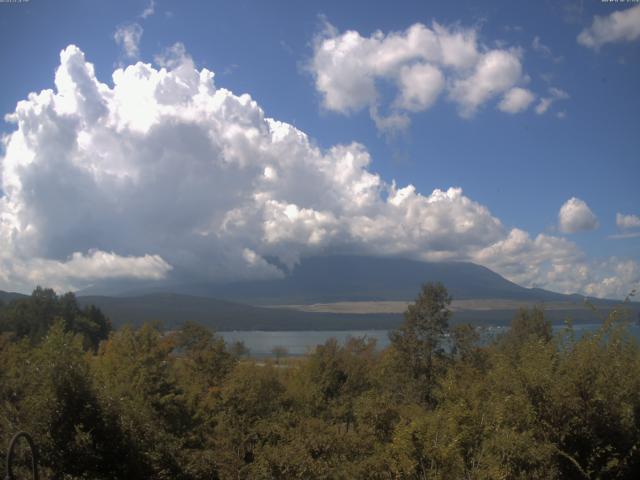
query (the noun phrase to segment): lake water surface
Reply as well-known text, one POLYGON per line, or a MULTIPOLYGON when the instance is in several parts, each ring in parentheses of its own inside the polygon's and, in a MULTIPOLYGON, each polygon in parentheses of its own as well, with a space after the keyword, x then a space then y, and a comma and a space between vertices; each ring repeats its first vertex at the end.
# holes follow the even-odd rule
MULTIPOLYGON (((228 343, 242 341, 249 350, 251 356, 256 357, 270 356, 274 347, 285 347, 290 356, 300 356, 310 353, 317 345, 325 343, 329 338, 335 338, 342 344, 351 337, 363 337, 376 340, 378 348, 383 349, 389 345, 388 330, 350 330, 346 331, 238 331, 218 332, 228 343)), ((586 333, 595 331, 601 324, 576 324, 574 329, 578 337, 586 333)), ((483 334, 488 338, 498 335, 506 331, 507 327, 496 327, 487 327, 483 328, 483 334)), ((640 340, 640 328, 637 324, 629 327, 630 332, 635 338, 640 340)), ((565 326, 553 326, 555 332, 565 326)))

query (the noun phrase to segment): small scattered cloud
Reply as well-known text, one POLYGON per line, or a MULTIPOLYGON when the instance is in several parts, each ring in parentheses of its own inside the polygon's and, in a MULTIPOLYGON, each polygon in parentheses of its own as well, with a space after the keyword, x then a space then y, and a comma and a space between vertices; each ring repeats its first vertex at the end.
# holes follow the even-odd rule
POLYGON ((140 15, 140 18, 145 19, 155 14, 155 0, 150 0, 149 4, 147 6, 140 15))
POLYGON ((114 40, 121 48, 124 54, 127 58, 134 59, 138 58, 139 54, 139 45, 143 32, 143 28, 136 22, 122 25, 117 28, 114 34, 114 40))
POLYGON ((231 64, 226 66, 225 66, 222 72, 222 75, 230 75, 234 73, 239 67, 239 65, 234 63, 231 64))
POLYGON ((553 56, 551 49, 547 45, 543 44, 539 36, 535 36, 532 42, 532 46, 533 50, 544 55, 545 56, 549 57, 553 56))
POLYGON ((185 46, 182 42, 177 42, 169 47, 164 49, 161 53, 155 55, 154 58, 155 63, 161 67, 169 69, 175 69, 186 64, 190 68, 194 67, 192 58, 187 54, 185 46))
POLYGON ((621 233, 609 235, 608 238, 613 239, 627 239, 640 237, 640 231, 632 231, 635 229, 640 229, 640 216, 635 214, 623 214, 619 212, 616 215, 616 224, 621 233))
POLYGON ((608 236, 608 238, 613 239, 623 239, 636 238, 640 237, 640 232, 625 232, 627 233, 613 234, 608 236))
POLYGON ((561 56, 555 56, 552 51, 550 47, 543 43, 542 42, 539 36, 535 36, 532 42, 532 49, 540 54, 544 57, 549 59, 555 63, 560 63, 565 59, 561 56))
POLYGON ((545 98, 541 98, 539 103, 538 104, 535 109, 536 113, 541 114, 545 113, 551 105, 553 101, 553 99, 549 97, 543 97, 545 98))
POLYGON ((565 100, 570 98, 569 94, 565 91, 555 87, 551 87, 548 91, 548 96, 542 97, 538 103, 535 108, 535 112, 540 115, 546 113, 553 103, 559 100, 565 100))
POLYGON ((539 76, 545 83, 550 84, 552 81, 554 77, 554 74, 549 72, 545 72, 547 73, 543 73, 539 74, 539 76))
POLYGON ((604 45, 609 43, 630 42, 640 39, 640 4, 627 9, 615 11, 607 16, 595 16, 591 26, 581 31, 577 38, 578 43, 588 48, 597 50, 604 45))
POLYGON ((514 87, 505 94, 498 107, 501 111, 509 113, 518 113, 527 109, 534 100, 535 96, 532 92, 526 89, 518 87, 514 87))
POLYGON ((559 230, 564 233, 575 233, 593 230, 597 228, 599 224, 595 215, 584 201, 573 196, 566 202, 562 206, 558 214, 559 230))
POLYGON ((640 228, 640 216, 633 214, 628 214, 616 213, 616 225, 620 228, 625 230, 630 229, 636 228, 640 228))

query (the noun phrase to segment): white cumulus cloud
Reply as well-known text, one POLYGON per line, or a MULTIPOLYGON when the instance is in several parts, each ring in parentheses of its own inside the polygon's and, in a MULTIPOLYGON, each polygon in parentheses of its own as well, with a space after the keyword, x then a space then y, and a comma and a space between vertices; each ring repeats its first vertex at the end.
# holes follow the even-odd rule
POLYGON ((508 113, 518 113, 528 108, 535 99, 535 95, 530 91, 526 89, 518 87, 514 87, 507 92, 498 106, 501 111, 508 113))
POLYGON ((626 9, 613 12, 607 16, 595 16, 591 26, 581 31, 577 38, 578 43, 586 47, 591 48, 596 50, 608 43, 625 42, 637 41, 640 37, 640 4, 626 9))
MULTIPOLYGON (((116 278, 157 280, 187 278, 203 281, 275 278, 284 273, 266 259, 274 257, 291 267, 303 256, 332 252, 395 255, 416 259, 476 261, 529 287, 534 285, 564 291, 596 291, 608 296, 624 290, 635 277, 634 268, 623 269, 625 258, 597 264, 585 258, 576 245, 565 239, 544 235, 531 238, 528 233, 504 226, 486 207, 465 195, 461 188, 443 188, 422 195, 413 185, 395 185, 371 170, 371 157, 364 146, 354 143, 321 149, 303 132, 288 124, 268 117, 248 94, 237 95, 215 84, 213 71, 197 69, 183 46, 178 44, 157 58, 162 67, 141 62, 113 71, 113 87, 101 82, 79 48, 70 45, 62 53, 53 88, 28 95, 7 118, 16 129, 4 137, 4 156, 0 158, 0 244, 0 289, 27 290, 37 284, 80 287, 116 278), (619 287, 608 280, 621 268, 628 273, 619 287)), ((476 72, 467 32, 449 32, 438 51, 440 65, 464 64, 476 72)), ((401 101, 417 108, 432 101, 434 92, 409 89, 401 101)), ((434 70, 407 71, 407 83, 415 76, 438 77, 434 70)))
POLYGON ((573 196, 563 204, 558 214, 559 230, 565 233, 574 233, 596 229, 598 225, 597 217, 595 215, 584 201, 573 196))
POLYGON ((315 79, 316 90, 322 95, 322 103, 326 109, 345 114, 368 108, 378 128, 407 126, 409 118, 406 113, 424 111, 433 106, 446 90, 448 99, 457 104, 461 116, 471 117, 482 105, 527 81, 522 66, 522 53, 519 49, 491 48, 479 42, 476 29, 441 25, 435 22, 429 27, 418 22, 404 31, 385 33, 377 31, 367 38, 353 29, 342 33, 328 23, 323 32, 316 38, 313 57, 309 67, 315 79), (380 82, 393 86, 397 94, 393 101, 387 103, 379 91, 380 82), (386 116, 381 115, 381 110, 390 110, 386 116), (387 116, 391 118, 391 122, 385 122, 387 116))
POLYGON ((460 106, 461 114, 466 117, 473 115, 479 107, 490 99, 513 87, 522 78, 522 67, 519 57, 519 53, 515 50, 510 51, 502 50, 494 50, 485 54, 480 58, 471 75, 454 81, 450 95, 460 106))
POLYGON ((427 109, 435 102, 443 88, 445 83, 443 74, 440 70, 432 65, 419 63, 410 66, 406 65, 401 68, 399 76, 400 96, 396 101, 397 107, 410 111, 421 111, 427 109))
POLYGON ((89 282, 110 279, 128 278, 133 279, 156 280, 164 279, 173 268, 158 255, 130 256, 121 256, 111 252, 94 250, 86 254, 75 252, 67 259, 62 261, 49 259, 37 258, 15 263, 10 266, 12 274, 23 279, 30 285, 44 285, 63 290, 85 285, 89 282))
POLYGON ((624 260, 613 257, 601 262, 596 268, 601 272, 609 272, 589 283, 584 287, 584 292, 588 295, 596 297, 605 297, 626 298, 633 290, 637 290, 640 282, 640 266, 637 261, 629 260, 624 260))

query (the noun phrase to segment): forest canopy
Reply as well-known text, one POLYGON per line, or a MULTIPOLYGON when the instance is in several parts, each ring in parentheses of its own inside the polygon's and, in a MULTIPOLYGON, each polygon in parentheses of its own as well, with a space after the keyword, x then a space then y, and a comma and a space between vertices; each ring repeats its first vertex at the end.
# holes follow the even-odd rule
POLYGON ((597 331, 579 337, 569 324, 554 335, 542 309, 520 310, 506 334, 484 343, 471 325, 451 326, 450 297, 442 284, 425 284, 415 302, 406 310, 404 324, 390 335, 391 345, 381 351, 370 338, 352 338, 343 345, 331 339, 304 358, 291 358, 280 352, 273 361, 247 358, 241 345, 228 345, 211 330, 190 322, 168 333, 156 324, 111 330, 109 321, 96 307, 79 308, 73 294, 58 296, 51 290, 37 289, 30 298, 12 301, 0 308, 0 440, 6 445, 14 432, 29 431, 37 444, 44 478, 265 479, 396 479, 470 479, 637 478, 640 473, 640 348, 629 332, 624 307, 611 312, 597 331))

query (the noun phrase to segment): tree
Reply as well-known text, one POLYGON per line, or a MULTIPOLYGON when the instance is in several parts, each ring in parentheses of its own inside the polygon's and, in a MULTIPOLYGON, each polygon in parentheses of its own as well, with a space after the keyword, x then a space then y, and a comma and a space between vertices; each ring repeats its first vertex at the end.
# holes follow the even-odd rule
POLYGON ((199 385, 206 389, 220 384, 226 375, 233 369, 237 360, 234 354, 229 352, 223 338, 216 335, 208 328, 192 322, 186 322, 174 337, 175 345, 182 353, 180 365, 185 370, 189 377, 194 377, 199 385))
POLYGON ((473 325, 467 323, 454 326, 451 330, 451 354, 453 359, 465 362, 469 362, 478 366, 482 361, 483 356, 481 349, 477 346, 480 339, 480 334, 473 325))
POLYGON ((515 315, 512 321, 510 329, 504 336, 499 343, 504 347, 516 349, 531 340, 540 341, 546 343, 550 341, 553 335, 551 323, 544 318, 544 312, 541 307, 535 306, 530 310, 521 307, 515 315))
POLYGON ((91 348, 96 351, 101 340, 107 339, 111 329, 110 320, 96 307, 92 305, 81 309, 74 294, 70 292, 63 295, 58 296, 54 290, 37 287, 30 297, 14 300, 0 310, 0 330, 10 332, 18 338, 27 338, 34 344, 41 341, 55 321, 62 320, 65 331, 82 334, 85 348, 91 348))
POLYGON ((7 437, 20 429, 32 433, 40 455, 40 466, 48 478, 85 478, 106 479, 123 477, 120 458, 125 453, 123 439, 118 427, 107 418, 100 406, 92 384, 89 359, 82 349, 82 336, 65 331, 63 321, 57 320, 40 344, 33 348, 27 340, 5 346, 1 352, 0 362, 3 366, 2 385, 1 391, 3 402, 0 412, 0 431, 3 445, 8 441, 7 437))
POLYGON ((126 326, 113 334, 107 342, 103 342, 93 364, 97 393, 101 406, 106 413, 118 419, 118 426, 126 437, 129 447, 127 454, 121 462, 127 466, 130 478, 180 479, 185 477, 181 463, 186 434, 191 430, 191 416, 185 403, 183 393, 174 377, 172 366, 173 339, 163 335, 156 325, 146 324, 136 330, 126 326))
POLYGON ((276 361, 276 364, 280 364, 280 360, 288 355, 288 351, 286 347, 278 345, 273 348, 271 354, 275 357, 276 361))
POLYGON ((451 313, 448 307, 452 300, 443 283, 425 283, 416 301, 408 307, 404 314, 404 322, 400 328, 390 333, 390 339, 393 347, 399 354, 401 360, 408 368, 413 379, 419 382, 422 390, 423 400, 432 401, 431 391, 434 383, 436 363, 443 357, 442 339, 448 330, 448 325, 451 313))
POLYGON ((243 341, 238 340, 231 343, 228 348, 229 350, 235 357, 239 359, 245 356, 249 355, 250 351, 243 341))
POLYGON ((215 436, 217 461, 221 463, 219 474, 221 478, 254 478, 246 473, 249 466, 255 459, 255 451, 258 445, 264 442, 269 430, 264 428, 271 418, 283 408, 285 389, 278 377, 278 373, 271 365, 261 366, 250 364, 238 364, 226 379, 222 392, 221 408, 218 415, 215 436))
POLYGON ((18 338, 27 338, 34 344, 38 342, 44 337, 56 318, 60 316, 60 310, 57 296, 52 289, 44 289, 38 286, 32 293, 31 297, 17 299, 12 301, 3 309, 0 324, 3 331, 10 331, 18 338))

